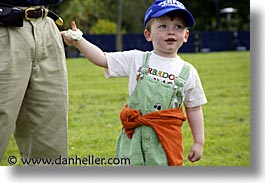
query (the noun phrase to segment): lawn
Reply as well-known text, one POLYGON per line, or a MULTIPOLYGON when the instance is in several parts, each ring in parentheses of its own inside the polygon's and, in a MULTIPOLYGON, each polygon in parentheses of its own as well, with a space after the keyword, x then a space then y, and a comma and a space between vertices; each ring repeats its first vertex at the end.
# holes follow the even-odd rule
MULTIPOLYGON (((205 138, 204 155, 201 161, 192 164, 187 161, 187 155, 193 141, 190 129, 187 122, 184 123, 183 130, 183 141, 185 152, 185 166, 251 166, 250 157, 250 52, 217 52, 214 53, 180 54, 183 58, 194 65, 198 70, 208 101, 207 105, 203 106, 205 127, 205 138)), ((81 158, 91 155, 103 158, 112 158, 115 151, 116 141, 121 130, 121 125, 119 119, 119 112, 127 100, 128 96, 127 78, 119 78, 105 79, 103 73, 103 69, 92 64, 83 58, 67 59, 69 78, 69 156, 73 157, 77 156, 81 158)), ((19 157, 18 151, 13 137, 12 137, 1 165, 8 165, 7 158, 11 155, 19 157)), ((17 165, 21 165, 20 161, 17 165)))

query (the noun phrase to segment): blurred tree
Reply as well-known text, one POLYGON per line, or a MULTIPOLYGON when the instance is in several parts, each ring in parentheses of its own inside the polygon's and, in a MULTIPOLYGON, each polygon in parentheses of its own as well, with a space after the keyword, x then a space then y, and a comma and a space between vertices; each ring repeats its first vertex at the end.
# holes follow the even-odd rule
POLYGON ((123 21, 123 25, 128 33, 143 33, 144 29, 144 16, 146 11, 149 7, 154 1, 155 0, 135 0, 133 1, 129 0, 125 0, 124 4, 123 21))
MULTIPOLYGON (((88 0, 84 1, 80 0, 64 0, 62 4, 59 7, 59 11, 61 16, 64 20, 65 21, 63 29, 70 28, 70 23, 73 19, 77 24, 80 29, 84 32, 89 32, 89 28, 93 26, 98 20, 99 19, 104 6, 102 1, 88 0)), ((103 9, 106 11, 106 8, 103 9)))
POLYGON ((108 21, 110 20, 103 19, 99 19, 97 23, 92 26, 89 31, 91 35, 92 34, 115 34, 117 31, 117 24, 114 22, 108 21))
POLYGON ((117 27, 116 42, 116 50, 118 51, 122 51, 122 25, 123 12, 122 9, 123 11, 123 6, 124 0, 118 0, 118 4, 117 7, 118 11, 117 18, 117 27))
POLYGON ((199 31, 218 31, 227 30, 227 25, 224 25, 226 17, 225 18, 226 15, 220 13, 220 10, 224 8, 230 7, 234 8, 238 10, 237 13, 232 16, 232 21, 234 22, 233 29, 236 30, 249 30, 250 14, 250 1, 246 0, 203 0, 199 1, 183 1, 183 4, 190 10, 194 17, 196 23, 194 28, 192 29, 199 31))
MULTIPOLYGON (((70 21, 75 20, 80 28, 86 33, 90 33, 91 27, 98 22, 99 19, 109 20, 111 22, 116 22, 118 26, 120 23, 123 29, 125 29, 127 33, 142 33, 144 28, 143 26, 144 14, 147 9, 155 0, 121 0, 123 1, 115 0, 85 0, 87 1, 79 0, 64 0, 62 4, 59 7, 59 13, 65 21, 64 29, 70 27, 70 21), (122 14, 119 10, 119 3, 122 3, 122 14)), ((196 22, 195 27, 191 30, 198 31, 218 31, 227 30, 227 26, 225 20, 225 15, 220 13, 220 9, 232 7, 238 10, 237 13, 232 16, 232 30, 249 30, 250 14, 250 1, 246 0, 206 0, 194 1, 182 0, 181 2, 190 10, 194 17, 196 22)), ((118 31, 121 28, 117 28, 118 31)))

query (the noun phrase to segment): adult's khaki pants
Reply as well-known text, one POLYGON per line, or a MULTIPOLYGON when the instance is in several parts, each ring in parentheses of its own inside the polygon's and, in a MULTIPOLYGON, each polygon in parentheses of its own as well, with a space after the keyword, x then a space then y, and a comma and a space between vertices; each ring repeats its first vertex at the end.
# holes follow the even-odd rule
POLYGON ((0 26, 0 160, 2 159, 11 136, 13 132, 20 151, 23 157, 31 158, 55 158, 59 156, 67 157, 67 126, 68 94, 67 71, 63 43, 58 29, 52 19, 48 18, 34 20, 29 22, 24 20, 24 27, 10 27, 0 26))

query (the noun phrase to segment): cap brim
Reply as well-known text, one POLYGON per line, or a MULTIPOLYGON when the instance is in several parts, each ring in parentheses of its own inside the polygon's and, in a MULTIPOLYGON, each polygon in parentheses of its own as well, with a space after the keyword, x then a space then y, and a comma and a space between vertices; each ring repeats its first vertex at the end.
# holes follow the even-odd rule
POLYGON ((150 17, 151 18, 157 18, 162 16, 170 12, 175 11, 181 11, 185 13, 186 15, 186 22, 188 27, 193 27, 195 23, 194 18, 190 12, 186 10, 177 8, 168 8, 157 12, 150 17))

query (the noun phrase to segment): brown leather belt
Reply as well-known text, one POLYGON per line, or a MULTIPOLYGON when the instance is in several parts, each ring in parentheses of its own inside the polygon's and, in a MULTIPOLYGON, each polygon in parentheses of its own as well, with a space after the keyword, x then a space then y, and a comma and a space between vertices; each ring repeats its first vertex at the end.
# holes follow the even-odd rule
POLYGON ((23 25, 23 19, 27 20, 28 21, 32 21, 35 19, 41 18, 45 18, 47 16, 53 19, 58 26, 59 24, 59 26, 63 25, 63 20, 57 15, 53 12, 49 10, 44 7, 38 6, 40 7, 21 7, 3 6, 0 2, 0 26, 2 25, 11 26, 22 27, 23 25))
POLYGON ((44 18, 46 16, 47 16, 53 19, 57 25, 61 26, 62 24, 63 26, 63 20, 57 15, 53 12, 41 7, 42 8, 34 8, 30 7, 24 10, 24 13, 25 11, 24 16, 25 20, 28 20, 29 21, 33 19, 44 18))

